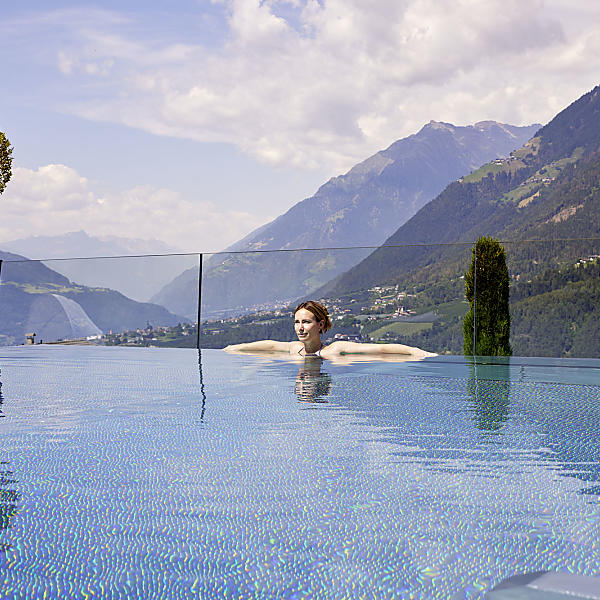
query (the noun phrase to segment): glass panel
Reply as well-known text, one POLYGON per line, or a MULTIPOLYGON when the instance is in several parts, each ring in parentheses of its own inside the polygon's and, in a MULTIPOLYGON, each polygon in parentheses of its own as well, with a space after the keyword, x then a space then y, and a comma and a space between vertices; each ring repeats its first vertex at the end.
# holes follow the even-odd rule
MULTIPOLYGON (((370 330, 370 341, 382 342, 386 341, 402 343, 441 354, 463 354, 463 321, 469 307, 465 297, 465 283, 464 276, 470 262, 471 244, 455 244, 451 245, 426 245, 399 247, 383 247, 377 250, 373 257, 373 279, 388 280, 382 287, 395 286, 398 307, 391 316, 390 325, 382 324, 383 328, 373 329, 380 324, 376 321, 364 325, 370 330)), ((372 297, 380 293, 375 286, 369 286, 372 297)))
POLYGON ((322 300, 329 309, 334 326, 325 340, 350 339, 378 342, 395 342, 418 346, 431 351, 462 354, 462 321, 468 307, 464 297, 464 275, 470 259, 470 246, 466 244, 378 248, 375 252, 365 249, 311 250, 288 252, 222 254, 211 257, 205 262, 202 293, 202 347, 218 348, 228 344, 264 339, 291 340, 295 338, 291 320, 291 312, 298 302, 309 298, 322 300))
POLYGON ((168 284, 191 267, 195 281, 190 292, 197 308, 198 288, 198 255, 65 259, 56 259, 44 261, 28 261, 4 254, 1 276, 0 297, 0 345, 58 342, 139 345, 191 345, 196 345, 195 323, 197 311, 184 313, 168 294, 168 284))

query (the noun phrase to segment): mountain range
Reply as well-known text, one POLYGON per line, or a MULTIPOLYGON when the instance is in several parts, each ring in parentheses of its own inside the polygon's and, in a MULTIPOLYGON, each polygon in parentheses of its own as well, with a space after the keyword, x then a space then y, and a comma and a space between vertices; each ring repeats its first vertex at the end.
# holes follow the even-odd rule
POLYGON ((71 280, 85 286, 110 288, 140 302, 146 302, 179 273, 197 262, 197 256, 139 256, 143 255, 163 255, 177 252, 178 250, 161 241, 110 236, 91 236, 84 231, 77 231, 55 236, 36 236, 0 243, 3 250, 25 256, 32 259, 50 259, 44 264, 71 280), (89 257, 124 257, 122 258, 103 258, 89 261, 89 257), (51 260, 68 258, 72 260, 51 260))
MULTIPOLYGON (((583 96, 561 112, 506 160, 495 160, 454 182, 403 225, 367 258, 316 291, 317 297, 344 298, 374 286, 393 285, 428 296, 432 304, 464 298, 464 284, 461 279, 471 258, 471 243, 481 235, 494 236, 504 242, 511 279, 512 344, 516 353, 531 356, 600 356, 600 281, 597 268, 600 258, 600 85, 583 96)), ((441 349, 459 350, 460 324, 454 319, 407 339, 408 343, 441 349)))
MULTIPOLYGON (((394 282, 429 265, 431 277, 448 268, 448 261, 463 250, 452 247, 446 248, 438 245, 453 242, 471 242, 481 235, 493 235, 505 240, 522 240, 526 239, 553 240, 570 237, 595 236, 600 234, 600 212, 595 204, 594 177, 600 144, 600 85, 566 108, 506 160, 496 160, 450 184, 446 189, 391 235, 381 246, 362 262, 322 287, 317 293, 323 295, 339 295, 385 282, 394 282)), ((523 268, 532 269, 535 263, 524 261, 523 268)))
MULTIPOLYGON (((412 137, 396 143, 400 149, 412 138, 414 152, 427 145, 430 153, 447 143, 446 160, 473 131, 504 131, 516 145, 502 157, 499 152, 453 176, 440 184, 441 192, 418 208, 418 193, 394 193, 393 174, 399 171, 396 187, 407 190, 409 150, 383 151, 321 187, 317 193, 237 243, 228 252, 206 259, 203 284, 204 316, 216 315, 219 311, 252 309, 252 305, 310 296, 323 298, 345 315, 339 324, 351 331, 371 332, 382 327, 360 308, 363 298, 378 315, 401 306, 419 313, 419 321, 403 315, 393 320, 403 342, 438 351, 460 352, 462 345, 461 315, 464 311, 464 273, 471 258, 472 243, 480 234, 498 237, 506 248, 511 282, 512 344, 516 354, 535 356, 600 356, 600 86, 571 104, 543 127, 513 128, 488 122, 465 128, 432 122, 412 137), (295 252, 296 244, 337 244, 342 231, 358 240, 368 240, 381 223, 369 203, 385 205, 386 188, 399 215, 393 224, 389 206, 384 220, 391 231, 374 252, 363 247, 349 259, 345 251, 323 250, 295 252), (523 132, 524 142, 516 144, 516 132, 523 132), (429 144, 419 145, 416 139, 429 139, 429 144), (461 138, 457 130, 469 129, 461 138)), ((15 265, 5 263, 2 274, 2 317, 13 323, 21 336, 37 295, 63 296, 50 302, 55 310, 58 304, 82 327, 91 327, 76 307, 65 300, 76 302, 92 323, 105 331, 110 318, 121 328, 135 328, 114 316, 121 311, 139 320, 147 309, 115 292, 77 285, 39 263, 21 263, 20 273, 10 274, 15 265)), ((180 314, 196 315, 198 267, 185 271, 154 297, 180 314)), ((211 343, 218 345, 219 334, 234 334, 219 323, 210 331, 211 343)), ((419 174, 422 184, 438 172, 434 161, 419 174)), ((246 336, 261 335, 248 315, 246 336)), ((275 326, 278 315, 264 315, 264 327, 275 326)), ((177 319, 173 313, 154 314, 160 319, 177 319)), ((5 341, 19 336, 3 332, 5 341)), ((36 308, 42 315, 49 305, 36 308)), ((427 152, 420 159, 427 163, 427 152)))
MULTIPOLYGON (((278 218, 247 236, 220 254, 210 257, 205 263, 202 292, 204 317, 243 312, 251 308, 308 294, 362 260, 372 249, 295 251, 308 248, 322 249, 350 246, 377 246, 454 180, 494 158, 506 156, 527 141, 539 126, 516 127, 487 120, 465 127, 432 121, 415 134, 400 140, 350 169, 346 174, 333 178, 319 188, 315 195, 300 202, 278 218)), ((196 314, 197 268, 192 268, 180 275, 150 299, 175 312, 191 316, 196 314)))

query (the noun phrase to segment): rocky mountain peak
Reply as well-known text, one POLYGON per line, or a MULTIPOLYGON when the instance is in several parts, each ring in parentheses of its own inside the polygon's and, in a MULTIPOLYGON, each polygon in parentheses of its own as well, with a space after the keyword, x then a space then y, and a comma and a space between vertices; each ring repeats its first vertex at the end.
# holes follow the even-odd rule
MULTIPOLYGON (((315 195, 300 202, 272 222, 255 231, 229 249, 237 251, 376 246, 438 194, 450 183, 490 160, 509 154, 532 136, 538 127, 512 127, 510 132, 496 127, 455 126, 449 123, 432 121, 415 134, 399 140, 356 165, 346 173, 331 179, 320 188, 315 195)), ((314 253, 314 264, 302 257, 300 253, 237 256, 224 254, 211 259, 205 271, 205 306, 207 315, 214 308, 227 304, 223 309, 261 304, 276 299, 299 297, 340 273, 363 258, 370 251, 366 250, 348 252, 314 253)), ((196 309, 192 290, 196 285, 197 270, 190 270, 189 277, 175 280, 154 297, 153 301, 168 307, 174 312, 191 315, 196 309)))

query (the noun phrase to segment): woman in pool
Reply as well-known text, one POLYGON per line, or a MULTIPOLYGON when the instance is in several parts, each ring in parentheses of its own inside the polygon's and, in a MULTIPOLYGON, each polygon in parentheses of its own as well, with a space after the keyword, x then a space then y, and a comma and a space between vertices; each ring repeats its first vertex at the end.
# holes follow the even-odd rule
POLYGON ((294 312, 294 326, 299 341, 285 342, 266 340, 227 346, 224 351, 233 352, 281 352, 293 355, 308 356, 315 356, 325 359, 351 354, 375 356, 390 355, 403 355, 418 358, 423 358, 436 355, 420 349, 400 344, 383 344, 361 343, 346 341, 335 341, 325 347, 321 339, 321 335, 331 328, 332 324, 327 309, 320 303, 312 300, 301 303, 294 312))

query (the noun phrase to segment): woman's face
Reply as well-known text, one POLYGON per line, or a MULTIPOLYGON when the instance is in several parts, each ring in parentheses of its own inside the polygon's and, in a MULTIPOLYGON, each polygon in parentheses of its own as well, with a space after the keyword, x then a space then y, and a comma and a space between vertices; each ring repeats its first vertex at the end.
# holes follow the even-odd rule
POLYGON ((295 314, 294 324, 295 330, 299 340, 303 342, 316 340, 320 338, 321 329, 324 325, 324 321, 317 321, 315 315, 310 311, 304 308, 297 311, 295 314))

